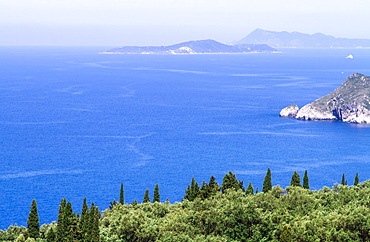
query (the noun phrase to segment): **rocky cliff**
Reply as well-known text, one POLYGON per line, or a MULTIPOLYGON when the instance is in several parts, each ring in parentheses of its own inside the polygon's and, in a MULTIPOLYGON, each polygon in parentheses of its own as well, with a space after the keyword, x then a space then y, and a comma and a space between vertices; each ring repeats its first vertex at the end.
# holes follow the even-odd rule
POLYGON ((344 83, 333 92, 306 105, 299 110, 295 116, 295 118, 303 120, 339 120, 344 122, 357 123, 363 123, 370 124, 370 77, 360 74, 353 74, 346 79, 344 83))

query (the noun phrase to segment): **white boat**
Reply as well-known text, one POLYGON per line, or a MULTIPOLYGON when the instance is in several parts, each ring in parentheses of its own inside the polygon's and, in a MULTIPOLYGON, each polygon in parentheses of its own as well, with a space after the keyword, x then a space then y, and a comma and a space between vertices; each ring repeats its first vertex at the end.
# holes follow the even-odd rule
POLYGON ((350 54, 345 58, 348 59, 353 59, 354 58, 352 54, 350 54))

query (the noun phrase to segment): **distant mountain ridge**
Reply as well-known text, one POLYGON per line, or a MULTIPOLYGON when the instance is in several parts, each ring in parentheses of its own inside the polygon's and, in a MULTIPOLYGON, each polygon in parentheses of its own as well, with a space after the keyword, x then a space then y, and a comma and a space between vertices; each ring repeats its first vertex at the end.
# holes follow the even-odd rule
POLYGON ((240 53, 267 52, 275 52, 276 50, 265 44, 249 44, 227 45, 210 39, 208 40, 202 40, 190 41, 168 46, 126 46, 117 48, 109 49, 101 53, 104 54, 159 54, 163 55, 180 54, 217 54, 240 53))
POLYGON ((237 42, 237 44, 266 44, 274 48, 370 48, 370 39, 359 39, 337 38, 329 35, 325 35, 321 33, 311 34, 313 35, 296 32, 289 32, 283 31, 281 32, 269 31, 261 29, 256 29, 244 38, 237 42))

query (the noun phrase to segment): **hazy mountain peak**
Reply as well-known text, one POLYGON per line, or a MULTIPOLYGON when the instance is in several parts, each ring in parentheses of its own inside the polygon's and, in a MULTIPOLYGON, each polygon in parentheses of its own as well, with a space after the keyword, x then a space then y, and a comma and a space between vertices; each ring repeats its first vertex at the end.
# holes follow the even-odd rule
POLYGON ((237 44, 266 44, 274 48, 370 48, 370 40, 364 39, 354 39, 338 38, 320 33, 311 34, 307 34, 294 31, 295 32, 280 31, 282 32, 271 31, 260 29, 256 29, 249 34, 244 38, 237 42, 237 44))

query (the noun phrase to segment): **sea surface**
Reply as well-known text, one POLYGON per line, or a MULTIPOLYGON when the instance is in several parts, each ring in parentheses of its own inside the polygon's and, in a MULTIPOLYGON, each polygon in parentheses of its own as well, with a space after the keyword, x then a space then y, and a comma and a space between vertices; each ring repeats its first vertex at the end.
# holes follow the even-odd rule
POLYGON ((124 182, 125 202, 142 201, 145 189, 149 189, 152 197, 155 184, 159 184, 161 201, 180 202, 193 176, 200 184, 214 175, 221 185, 224 174, 231 170, 247 186, 250 181, 260 191, 267 168, 271 168, 273 185, 287 186, 294 171, 298 171, 303 176, 304 170, 308 170, 311 189, 319 189, 339 183, 344 172, 349 184, 353 184, 356 171, 362 181, 370 178, 370 126, 324 121, 302 121, 278 117, 280 110, 286 106, 295 103, 302 106, 334 90, 352 73, 370 74, 370 50, 284 50, 280 54, 194 55, 161 56, 155 55, 100 55, 101 48, 0 47, 0 230, 12 224, 25 225, 32 199, 36 199, 41 223, 56 221, 60 200, 64 197, 71 201, 75 211, 80 212, 84 196, 104 211, 114 199, 118 200, 120 184, 124 182), (347 54, 353 54, 354 59, 346 59, 347 54))

